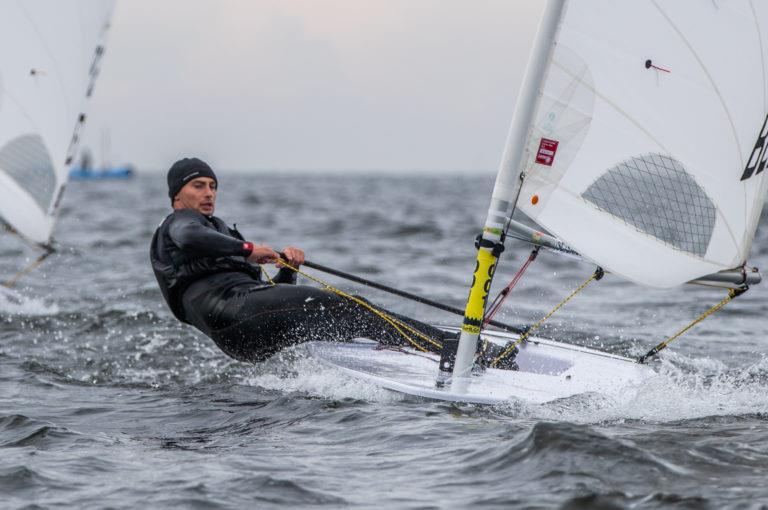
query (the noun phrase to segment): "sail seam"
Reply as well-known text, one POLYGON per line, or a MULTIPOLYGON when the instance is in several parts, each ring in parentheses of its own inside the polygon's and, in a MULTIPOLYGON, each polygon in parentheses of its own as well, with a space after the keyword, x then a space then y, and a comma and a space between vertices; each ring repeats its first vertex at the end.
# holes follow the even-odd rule
POLYGON ((40 30, 39 30, 32 17, 22 4, 22 2, 18 2, 18 7, 23 13, 31 27, 35 33, 41 45, 50 59, 54 69, 56 77, 62 92, 62 96, 68 111, 72 111, 70 103, 66 93, 65 94, 66 89, 58 64, 53 53, 48 46, 45 41, 40 30))
MULTIPOLYGON (((590 90, 594 95, 602 100, 624 117, 646 135, 651 140, 661 148, 666 154, 671 154, 671 151, 660 142, 649 130, 644 127, 624 110, 593 86, 586 82, 582 82, 582 85, 590 90)), ((572 78, 577 79, 579 78, 570 72, 563 66, 557 62, 553 61, 552 65, 557 67, 572 78)))
POLYGON ((749 0, 750 7, 753 15, 753 19, 755 23, 755 27, 758 39, 761 57, 761 64, 763 73, 763 89, 764 111, 768 111, 768 88, 766 81, 768 78, 766 74, 766 66, 763 43, 760 27, 754 5, 752 0, 749 0))
POLYGON ((717 96, 730 125, 733 137, 736 144, 738 157, 740 164, 740 168, 744 168, 744 164, 742 151, 735 125, 731 114, 720 91, 715 82, 711 74, 698 54, 693 48, 688 40, 667 14, 659 5, 656 0, 652 0, 653 4, 670 26, 678 35, 688 49, 699 65, 709 81, 717 96))

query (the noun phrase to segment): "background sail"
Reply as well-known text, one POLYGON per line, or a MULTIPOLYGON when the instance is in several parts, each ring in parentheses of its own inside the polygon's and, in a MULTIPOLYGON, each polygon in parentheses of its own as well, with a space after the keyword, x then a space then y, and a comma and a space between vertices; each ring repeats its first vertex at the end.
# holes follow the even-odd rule
POLYGON ((758 22, 768 20, 768 5, 758 1, 642 0, 619 2, 608 0, 580 0, 567 2, 524 157, 526 177, 518 201, 518 208, 582 254, 607 269, 637 283, 666 288, 709 274, 741 265, 747 257, 765 197, 768 117, 768 35, 758 22))
POLYGON ((103 50, 103 41, 114 4, 113 0, 27 0, 3 2, 0 20, 0 187, 4 191, 0 203, 0 218, 24 238, 43 245, 49 242, 68 171, 85 118, 84 103, 91 93, 103 50))

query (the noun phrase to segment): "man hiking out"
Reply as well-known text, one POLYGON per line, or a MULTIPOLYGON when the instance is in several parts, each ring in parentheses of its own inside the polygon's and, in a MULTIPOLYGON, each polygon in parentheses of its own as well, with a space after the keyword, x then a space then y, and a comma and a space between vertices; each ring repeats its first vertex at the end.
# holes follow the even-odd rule
POLYGON ((439 329, 375 307, 407 330, 416 331, 408 341, 392 324, 363 305, 327 290, 296 284, 296 272, 286 266, 297 268, 304 262, 304 251, 294 247, 283 248, 282 256, 270 247, 246 241, 239 232, 214 215, 219 181, 210 166, 196 158, 186 158, 174 163, 167 174, 168 192, 173 210, 158 227, 151 242, 150 255, 152 266, 163 296, 177 319, 193 326, 211 338, 228 355, 241 361, 262 361, 286 346, 312 340, 347 341, 357 337, 366 337, 387 345, 407 345, 415 341, 423 348, 437 353, 447 333, 439 329), (258 264, 275 263, 280 269, 276 277, 266 282, 258 264))

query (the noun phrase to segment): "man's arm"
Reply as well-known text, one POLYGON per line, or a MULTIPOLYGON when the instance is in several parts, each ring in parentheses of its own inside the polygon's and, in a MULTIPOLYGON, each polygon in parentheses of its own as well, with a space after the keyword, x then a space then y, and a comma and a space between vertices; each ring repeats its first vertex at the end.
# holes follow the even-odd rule
POLYGON ((215 257, 222 256, 250 256, 253 251, 252 243, 244 242, 220 233, 206 225, 206 221, 202 214, 192 210, 184 209, 175 213, 168 231, 171 239, 178 247, 185 251, 191 251, 203 255, 215 257))

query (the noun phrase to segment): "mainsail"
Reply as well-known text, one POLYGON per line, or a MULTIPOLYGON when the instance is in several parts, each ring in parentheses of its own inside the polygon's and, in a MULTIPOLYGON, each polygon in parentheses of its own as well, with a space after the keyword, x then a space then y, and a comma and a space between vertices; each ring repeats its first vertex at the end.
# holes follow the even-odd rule
POLYGON ((0 24, 0 186, 3 190, 3 197, 0 201, 0 219, 25 239, 44 246, 49 243, 68 173, 86 117, 84 108, 87 97, 91 95, 104 49, 104 40, 114 4, 114 0, 25 0, 3 2, 0 24))
POLYGON ((768 33, 761 27, 768 18, 768 4, 751 0, 635 0, 626 3, 607 0, 574 0, 566 2, 526 144, 523 162, 524 179, 516 207, 596 264, 638 284, 668 288, 709 274, 743 265, 746 261, 765 198, 768 121, 768 33))
POLYGON ((582 255, 603 268, 639 284, 667 288, 745 264, 765 198, 768 149, 768 35, 762 34, 761 21, 768 19, 768 5, 751 0, 632 0, 548 0, 523 82, 482 235, 478 239, 478 255, 458 346, 445 342, 437 385, 453 379, 459 387, 468 384, 492 277, 516 208, 582 255))

